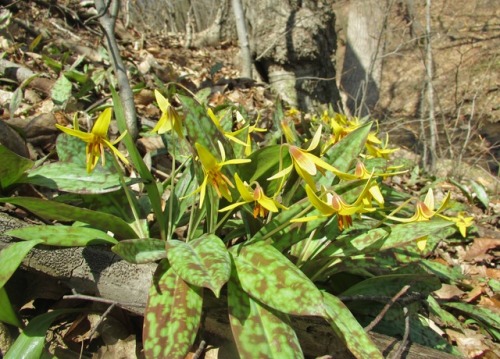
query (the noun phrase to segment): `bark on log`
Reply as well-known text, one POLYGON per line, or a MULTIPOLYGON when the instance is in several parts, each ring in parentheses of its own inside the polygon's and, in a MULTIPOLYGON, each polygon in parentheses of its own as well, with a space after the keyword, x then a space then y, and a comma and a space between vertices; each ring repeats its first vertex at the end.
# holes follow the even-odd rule
MULTIPOLYGON (((22 263, 22 269, 34 272, 40 272, 66 284, 69 288, 74 289, 79 293, 97 296, 115 301, 121 306, 134 313, 142 315, 144 311, 152 275, 156 265, 134 265, 121 260, 107 248, 95 246, 83 248, 64 248, 42 247, 33 249, 22 263)), ((292 324, 296 332, 305 355, 312 356, 330 355, 336 358, 353 358, 323 319, 310 317, 292 317, 292 324)), ((205 312, 201 329, 203 338, 210 344, 218 343, 232 347, 232 334, 230 329, 226 306, 222 300, 216 300, 207 290, 204 302, 205 312)), ((410 359, 442 359, 455 358, 454 356, 410 342, 402 357, 410 359)), ((26 226, 25 222, 0 212, 0 251, 13 239, 3 234, 10 229, 26 226)), ((397 339, 380 334, 370 332, 371 338, 386 357, 390 357, 398 348, 400 343, 397 339)))
MULTIPOLYGON (((14 80, 20 84, 26 80, 38 74, 29 69, 25 67, 4 59, 0 59, 0 76, 8 78, 14 80)), ((54 80, 40 77, 35 77, 26 87, 32 88, 39 91, 48 96, 49 96, 52 88, 55 82, 54 80)))

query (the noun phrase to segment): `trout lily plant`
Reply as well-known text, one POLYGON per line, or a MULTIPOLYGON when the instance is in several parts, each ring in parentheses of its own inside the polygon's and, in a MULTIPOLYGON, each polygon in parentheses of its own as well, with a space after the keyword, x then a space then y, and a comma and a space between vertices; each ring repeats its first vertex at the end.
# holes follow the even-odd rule
MULTIPOLYGON (((101 112, 90 132, 58 125, 61 132, 56 145, 59 161, 37 167, 28 162, 19 162, 15 173, 2 173, 1 188, 5 191, 19 183, 30 183, 48 187, 61 193, 76 194, 88 200, 75 203, 72 196, 61 195, 57 200, 10 196, 0 200, 25 208, 46 219, 60 221, 63 225, 47 226, 34 232, 31 227, 9 231, 9 235, 23 239, 0 252, 2 266, 0 282, 1 319, 20 326, 3 286, 29 249, 36 245, 77 246, 108 244, 113 252, 132 263, 157 263, 144 316, 143 345, 146 358, 185 358, 195 343, 200 327, 204 325, 204 303, 210 299, 225 307, 237 350, 242 358, 298 358, 305 357, 290 317, 322 317, 329 325, 356 358, 382 358, 382 354, 361 325, 378 310, 377 303, 363 306, 371 313, 344 304, 338 296, 370 296, 382 291, 381 295, 391 297, 407 284, 420 293, 428 295, 440 286, 435 269, 425 257, 439 241, 459 230, 464 236, 473 219, 463 216, 443 215, 450 197, 448 195, 436 211, 432 190, 421 200, 387 186, 384 180, 405 170, 391 164, 389 156, 395 149, 379 139, 371 122, 328 111, 312 120, 299 132, 288 115, 300 116, 296 110, 285 114, 278 104, 275 117, 265 126, 246 115, 244 110, 227 104, 219 108, 210 108, 195 98, 178 93, 168 99, 157 89, 154 95, 162 114, 156 126, 148 131, 162 136, 172 163, 166 181, 155 178, 126 130, 123 109, 116 92, 112 90, 113 103, 101 112), (113 143, 107 136, 113 111, 121 134, 113 143), (65 179, 60 173, 71 171, 73 180, 65 179), (123 147, 120 151, 115 147, 120 139, 123 147), (239 122, 232 123, 233 113, 239 122)), ((411 324, 422 328, 422 314, 413 307, 411 324)), ((12 164, 18 159, 5 156, 12 164)))

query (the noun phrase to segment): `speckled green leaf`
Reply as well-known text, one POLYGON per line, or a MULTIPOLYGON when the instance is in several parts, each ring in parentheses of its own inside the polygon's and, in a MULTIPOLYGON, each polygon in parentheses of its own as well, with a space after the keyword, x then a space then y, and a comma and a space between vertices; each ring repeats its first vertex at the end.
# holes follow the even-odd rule
POLYGON ((149 359, 163 358, 176 359, 184 359, 196 336, 201 317, 202 303, 202 288, 189 285, 180 278, 168 265, 166 259, 160 263, 153 279, 153 283, 151 287, 145 313, 143 335, 145 356, 149 359))
POLYGON ((246 293, 268 306, 287 314, 300 315, 310 315, 323 316, 325 312, 321 293, 313 283, 293 264, 281 253, 269 244, 260 243, 251 245, 232 247, 231 252, 242 288, 246 293))
POLYGON ((296 335, 286 314, 277 311, 262 304, 245 293, 241 288, 237 278, 233 278, 229 281, 228 288, 228 302, 230 322, 233 335, 235 341, 241 358, 303 358, 303 354, 296 335))
POLYGON ((357 295, 374 296, 386 296, 391 297, 398 293, 406 284, 411 286, 411 292, 417 292, 423 294, 428 294, 440 288, 441 284, 438 278, 432 275, 416 274, 391 274, 369 278, 358 283, 348 289, 341 294, 344 296, 353 296, 357 295))
POLYGON ((165 241, 151 238, 144 239, 124 240, 112 247, 112 251, 124 259, 131 263, 137 263, 137 264, 154 262, 155 261, 166 258, 165 241))
POLYGON ((36 215, 48 220, 56 220, 64 222, 81 221, 104 231, 110 231, 114 233, 117 238, 137 238, 135 231, 121 218, 105 213, 77 207, 58 202, 35 198, 27 197, 12 197, 10 198, 0 198, 0 202, 9 203, 23 207, 36 215))
POLYGON ((0 252, 0 288, 2 288, 12 275, 18 267, 28 252, 35 246, 43 242, 42 240, 31 240, 33 241, 22 242, 18 242, 10 244, 4 248, 0 252))
POLYGON ((214 154, 219 154, 219 147, 217 143, 219 140, 225 148, 227 158, 232 158, 232 150, 227 138, 221 133, 213 122, 208 116, 206 108, 198 103, 193 99, 187 96, 177 95, 182 104, 183 111, 185 116, 184 121, 184 126, 189 138, 192 142, 192 144, 197 143, 201 144, 214 154))
MULTIPOLYGON (((89 194, 99 194, 121 190, 120 177, 116 172, 112 172, 101 167, 97 167, 92 173, 87 173, 85 166, 71 162, 67 163, 59 162, 41 166, 28 172, 28 176, 21 181, 24 183, 29 183, 53 189, 72 193, 89 194)), ((132 183, 129 178, 126 182, 128 184, 132 183)))
POLYGON ((80 227, 45 225, 33 226, 14 229, 6 232, 6 234, 15 237, 25 240, 42 240, 44 245, 61 246, 68 247, 94 245, 101 244, 116 244, 117 240, 102 231, 92 228, 80 227))
POLYGON ((496 329, 500 331, 500 315, 486 308, 476 306, 476 305, 466 303, 454 302, 450 302, 448 303, 444 303, 444 306, 455 309, 467 314, 475 319, 496 329))
MULTIPOLYGON (((349 134, 327 151, 323 159, 327 162, 341 171, 348 171, 351 167, 354 161, 358 158, 359 154, 363 151, 366 141, 368 135, 372 126, 372 122, 369 122, 349 134)), ((318 180, 318 184, 325 185, 325 186, 332 185, 335 176, 330 172, 327 172, 318 180)))
POLYGON ((452 222, 435 218, 430 221, 399 224, 387 227, 373 229, 351 239, 347 239, 338 242, 334 242, 324 253, 325 256, 336 254, 340 254, 343 256, 349 256, 353 255, 375 253, 392 248, 401 247, 405 246, 413 242, 418 238, 431 234, 453 225, 452 222))
POLYGON ((431 313, 439 318, 440 323, 447 327, 450 327, 463 332, 463 328, 461 322, 453 315, 447 311, 441 308, 441 307, 437 301, 431 294, 427 298, 427 302, 429 309, 430 313, 431 313))
POLYGON ((0 156, 1 160, 0 169, 0 189, 5 188, 14 183, 23 175, 24 171, 33 166, 33 162, 30 160, 20 156, 6 148, 6 147, 0 144, 0 156))
POLYGON ((221 287, 229 280, 231 269, 231 264, 229 254, 222 240, 213 234, 208 234, 186 243, 181 241, 169 241, 166 243, 167 257, 172 267, 179 276, 189 283, 201 287, 205 287, 211 289, 218 298, 221 287))
POLYGON ((336 297, 328 293, 323 293, 325 306, 327 313, 327 320, 335 332, 343 341, 354 356, 361 359, 368 358, 374 359, 383 358, 382 354, 347 307, 336 297))
POLYGON ((13 307, 12 306, 5 288, 1 287, 0 290, 0 322, 6 323, 18 327, 22 327, 22 323, 13 307))

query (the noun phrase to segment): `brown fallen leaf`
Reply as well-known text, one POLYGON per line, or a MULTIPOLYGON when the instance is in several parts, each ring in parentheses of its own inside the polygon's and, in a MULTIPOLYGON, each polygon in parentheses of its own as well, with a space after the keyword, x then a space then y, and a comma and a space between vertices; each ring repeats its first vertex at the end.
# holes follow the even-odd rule
POLYGON ((444 284, 442 284, 441 288, 433 293, 437 296, 437 298, 446 300, 455 299, 461 298, 463 296, 464 292, 454 285, 444 284))
POLYGON ((478 262, 486 260, 490 260, 493 259, 493 256, 487 253, 491 249, 498 247, 500 247, 500 239, 488 238, 483 238, 479 237, 475 238, 473 243, 468 250, 467 250, 463 259, 466 261, 478 262))

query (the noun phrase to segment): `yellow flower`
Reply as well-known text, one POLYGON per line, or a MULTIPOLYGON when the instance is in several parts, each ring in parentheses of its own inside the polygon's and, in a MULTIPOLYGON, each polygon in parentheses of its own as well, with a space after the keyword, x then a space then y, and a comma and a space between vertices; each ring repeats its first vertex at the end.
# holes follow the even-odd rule
POLYGON ((254 203, 254 208, 253 213, 255 219, 257 216, 264 217, 270 212, 278 212, 278 208, 286 208, 277 202, 273 199, 266 196, 261 186, 257 182, 254 189, 249 185, 241 180, 236 172, 235 177, 234 177, 237 189, 240 194, 243 201, 238 202, 230 205, 220 210, 220 212, 228 211, 233 209, 239 206, 249 203, 254 203))
MULTIPOLYGON (((450 193, 448 193, 441 204, 437 210, 435 210, 435 206, 434 197, 432 189, 429 189, 425 198, 423 202, 419 200, 417 201, 415 214, 409 218, 402 218, 391 216, 386 216, 391 220, 404 223, 427 221, 431 219, 434 216, 440 213, 448 204, 450 197, 450 193)), ((424 236, 417 239, 417 246, 422 252, 425 248, 428 236, 424 236)), ((441 217, 446 219, 446 217, 442 216, 441 217)))
POLYGON ((157 132, 158 134, 162 134, 167 132, 173 129, 178 134, 180 138, 184 138, 182 131, 181 119, 178 113, 168 100, 157 90, 155 88, 155 97, 162 114, 161 118, 156 125, 152 130, 152 132, 157 132))
POLYGON ((318 145, 320 140, 322 127, 320 125, 318 129, 310 142, 309 147, 305 150, 293 145, 285 144, 288 148, 292 160, 292 164, 268 179, 268 180, 272 180, 283 177, 291 172, 294 167, 297 173, 310 187, 315 188, 315 185, 313 177, 317 174, 318 169, 330 171, 342 179, 347 180, 352 180, 358 178, 355 176, 350 174, 344 173, 322 160, 318 157, 311 153, 318 145))
POLYGON ((458 228, 461 234, 465 239, 466 235, 466 229, 472 225, 473 223, 473 217, 464 217, 464 212, 459 212, 461 213, 458 213, 457 217, 449 217, 439 214, 437 215, 440 217, 447 220, 454 222, 455 224, 458 228))
POLYGON ((110 142, 107 135, 112 115, 112 108, 106 108, 100 115, 96 121, 90 133, 85 132, 78 130, 78 122, 74 120, 74 129, 67 128, 56 124, 56 127, 69 135, 77 137, 87 143, 86 150, 86 156, 87 172, 90 173, 97 165, 99 157, 101 157, 103 167, 105 163, 104 148, 107 147, 111 150, 113 154, 119 158, 123 163, 128 164, 128 160, 113 146, 117 143, 125 136, 126 132, 122 133, 121 136, 114 141, 110 142))
POLYGON ((226 137, 232 141, 239 144, 243 146, 248 146, 248 144, 241 140, 236 137, 239 134, 245 129, 249 126, 247 126, 234 132, 226 132, 223 128, 218 118, 210 108, 208 108, 207 112, 212 121, 220 132, 226 137))
POLYGON ((218 196, 226 198, 228 201, 232 201, 231 193, 229 188, 234 188, 234 186, 228 177, 222 172, 222 168, 226 165, 235 164, 247 163, 251 161, 250 159, 236 159, 225 161, 225 152, 221 143, 219 141, 219 145, 222 161, 218 162, 216 158, 211 154, 209 150, 199 143, 195 143, 195 145, 204 174, 204 179, 201 185, 195 192, 200 192, 200 207, 202 206, 205 197, 207 184, 210 184, 215 190, 218 196))
POLYGON ((383 142, 374 135, 371 138, 369 134, 367 141, 365 145, 369 155, 376 158, 381 158, 388 159, 389 155, 399 150, 399 148, 387 148, 389 140, 389 136, 387 133, 385 142, 383 142))
POLYGON ((352 225, 352 215, 359 213, 374 212, 375 208, 366 207, 364 203, 364 198, 367 194, 370 187, 371 177, 365 185, 355 202, 351 204, 346 203, 340 195, 332 191, 325 193, 326 200, 323 200, 315 194, 315 191, 310 186, 306 185, 306 193, 313 206, 321 212, 321 216, 313 216, 295 219, 290 222, 299 222, 308 221, 322 217, 328 217, 336 214, 338 217, 338 226, 340 230, 346 229, 352 225))

